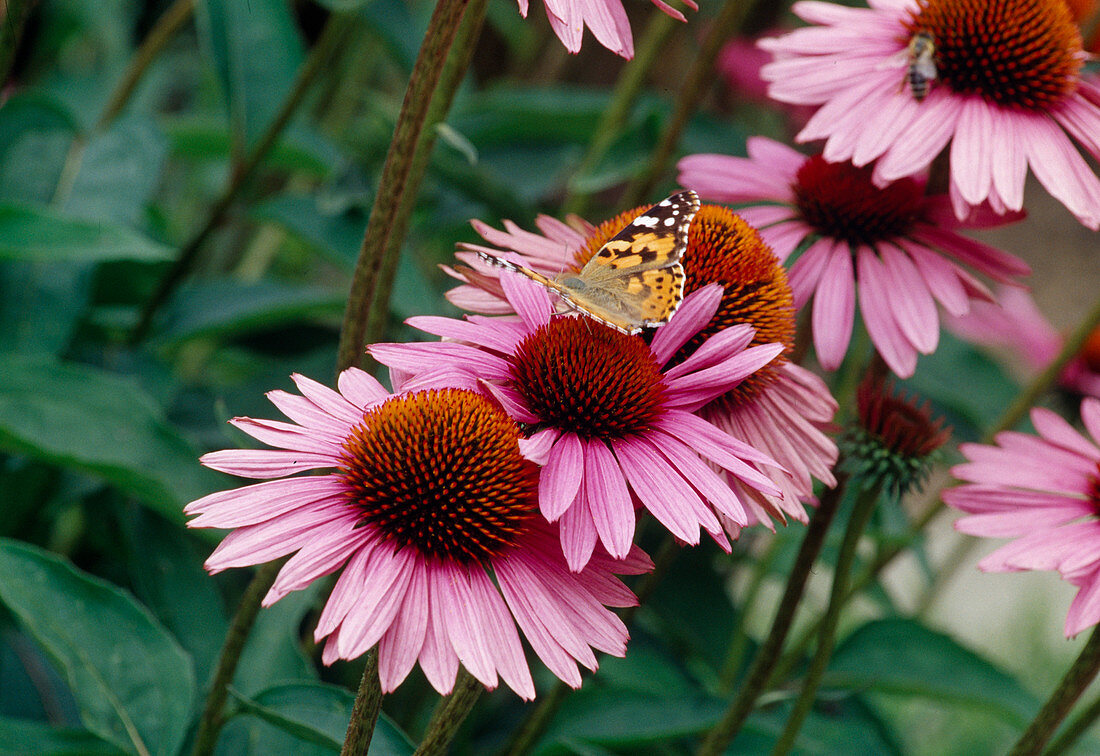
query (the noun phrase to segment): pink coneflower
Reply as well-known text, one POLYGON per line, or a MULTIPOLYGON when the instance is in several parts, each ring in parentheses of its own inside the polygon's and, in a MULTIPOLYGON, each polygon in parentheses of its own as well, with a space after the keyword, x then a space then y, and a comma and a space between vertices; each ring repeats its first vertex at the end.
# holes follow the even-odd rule
MULTIPOLYGON (((700 408, 697 413, 735 438, 747 442, 774 458, 784 469, 763 467, 783 494, 779 497, 740 483, 735 476, 726 476, 746 507, 749 524, 761 522, 771 527, 771 520, 808 520, 801 501, 812 498, 814 478, 832 487, 835 482, 831 469, 837 457, 836 443, 827 435, 837 405, 821 378, 787 360, 795 331, 791 289, 777 258, 755 230, 724 207, 703 204, 690 228, 687 249, 682 259, 685 270, 685 291, 689 293, 714 282, 723 286, 722 300, 712 321, 683 348, 677 359, 686 357, 709 336, 729 326, 748 323, 755 329, 752 345, 779 343, 786 347, 780 356, 733 388, 700 408)), ((474 220, 474 226, 487 241, 519 255, 525 265, 549 274, 581 269, 591 256, 644 208, 627 211, 595 227, 574 216, 569 225, 543 215, 536 221, 541 234, 527 232, 506 221, 504 232, 474 220)), ((470 265, 449 271, 465 283, 447 294, 456 305, 478 312, 504 314, 514 311, 502 292, 498 268, 487 268, 470 252, 458 252, 457 256, 470 265)), ((728 532, 736 537, 742 525, 719 515, 728 532)))
POLYGON ((268 396, 294 423, 235 417, 234 426, 278 450, 227 450, 204 455, 206 466, 244 477, 274 480, 211 494, 186 506, 192 527, 234 528, 205 563, 210 572, 267 562, 293 553, 264 600, 264 606, 344 567, 315 628, 316 639, 327 637, 322 660, 352 659, 378 645, 381 689, 393 691, 417 663, 440 694, 451 691, 459 663, 490 689, 501 679, 528 700, 536 695, 516 625, 552 673, 576 688, 581 681, 576 662, 595 670, 593 649, 624 656, 627 628, 606 606, 630 606, 637 601, 613 574, 638 574, 652 567, 646 555, 628 547, 617 561, 598 549, 583 570, 569 571, 558 544, 557 530, 538 515, 539 469, 528 457, 519 429, 496 403, 474 391, 448 388, 392 396, 366 372, 353 368, 341 373, 338 393, 302 376, 293 376, 302 396, 274 390, 268 396), (323 474, 288 477, 304 471, 329 469, 323 474))
POLYGON ((427 332, 464 343, 374 345, 369 351, 377 360, 415 378, 405 386, 432 386, 438 373, 453 382, 459 372, 483 383, 531 434, 530 447, 542 449, 539 504, 544 517, 560 524, 563 551, 574 570, 586 564, 598 539, 612 556, 628 554, 635 530, 635 506, 638 502, 683 543, 698 544, 701 528, 729 550, 717 512, 742 526, 747 523, 744 504, 706 461, 726 471, 748 485, 777 496, 781 492, 754 464, 777 465, 771 458, 743 442, 734 439, 692 413, 774 359, 783 349, 782 345, 749 346, 754 330, 748 326, 732 327, 711 338, 689 358, 671 368, 667 362, 712 317, 721 294, 716 286, 687 297, 670 322, 656 330, 650 346, 639 336, 627 336, 585 316, 554 316, 550 294, 533 283, 505 270, 499 281, 519 320, 472 316, 466 321, 435 317, 411 318, 408 323, 427 332))
POLYGON ((1074 139, 1090 154, 1100 158, 1100 88, 1080 76, 1085 58, 1080 34, 1063 0, 870 0, 870 8, 852 8, 821 2, 797 2, 792 8, 802 19, 820 26, 801 29, 782 37, 761 41, 778 59, 762 70, 772 97, 784 102, 821 106, 798 136, 799 141, 826 140, 824 156, 829 162, 850 161, 861 167, 875 160, 874 179, 881 184, 920 172, 950 143, 950 192, 958 217, 965 217, 971 207, 987 202, 997 212, 1022 209, 1025 177, 1029 166, 1041 183, 1087 227, 1100 229, 1100 182, 1074 146, 1074 139), (908 85, 908 46, 916 34, 931 35, 936 79, 923 100, 908 85))
POLYGON ((1054 412, 1039 407, 1031 410, 1031 419, 1039 437, 1019 432, 1004 432, 997 435, 996 445, 964 444, 959 449, 969 461, 951 469, 954 476, 969 483, 944 491, 944 502, 970 515, 957 520, 954 527, 962 532, 976 536, 1017 539, 983 558, 978 568, 988 571, 1056 570, 1079 589, 1070 607, 1064 628, 1067 638, 1100 621, 1100 491, 1100 450, 1094 441, 1100 437, 1100 400, 1086 397, 1081 406, 1082 421, 1091 438, 1084 437, 1054 412))
MULTIPOLYGON (((1028 292, 1018 288, 1004 287, 997 293, 998 303, 976 302, 968 315, 958 318, 948 318, 946 322, 948 329, 969 342, 983 346, 1007 348, 1015 356, 1019 357, 1030 375, 1037 374, 1048 366, 1062 350, 1065 339, 1044 316, 1028 292)), ((1082 395, 1100 397, 1100 329, 1096 329, 1087 338, 1079 353, 1065 366, 1058 378, 1060 387, 1082 395)))
MULTIPOLYGON (((576 53, 580 51, 585 25, 589 28, 601 45, 624 58, 632 59, 634 55, 633 41, 628 17, 620 0, 545 0, 546 10, 552 29, 569 52, 576 53)), ((678 21, 687 21, 682 13, 661 0, 650 0, 661 10, 678 21)), ((526 17, 528 12, 528 0, 518 0, 521 16, 526 17)), ((697 4, 692 0, 684 1, 693 10, 698 10, 697 4)))
POLYGON ((918 353, 931 354, 938 344, 939 326, 936 302, 955 315, 967 312, 972 299, 991 299, 988 289, 958 263, 963 263, 996 280, 1007 282, 1031 272, 1026 264, 1014 256, 956 233, 954 229, 994 225, 1016 218, 976 212, 965 222, 955 219, 944 196, 925 196, 923 181, 908 177, 881 188, 873 184, 870 167, 858 168, 849 163, 827 163, 820 155, 809 158, 773 140, 755 136, 748 140, 748 158, 708 154, 691 155, 679 161, 680 182, 706 198, 731 203, 767 203, 738 210, 739 214, 756 227, 781 260, 785 260, 809 237, 810 242, 791 267, 789 276, 796 306, 800 308, 813 297, 812 324, 814 346, 821 365, 830 371, 838 368, 846 353, 853 326, 857 293, 864 324, 877 351, 896 374, 906 378, 914 372, 918 353))

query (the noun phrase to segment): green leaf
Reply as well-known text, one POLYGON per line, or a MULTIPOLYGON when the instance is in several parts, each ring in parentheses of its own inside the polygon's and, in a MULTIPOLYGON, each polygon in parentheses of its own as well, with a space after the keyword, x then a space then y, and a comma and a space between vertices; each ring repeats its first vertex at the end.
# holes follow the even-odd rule
MULTIPOLYGON (((218 744, 217 754, 253 754, 293 753, 303 755, 339 753, 346 732, 355 696, 343 688, 317 683, 275 686, 250 699, 231 689, 231 693, 241 712, 227 724, 218 744)), ((409 756, 415 750, 411 740, 384 714, 379 717, 369 749, 370 756, 409 756)))
POLYGON ((911 620, 889 619, 868 623, 851 634, 837 649, 830 665, 827 680, 829 686, 926 699, 948 706, 969 706, 989 712, 1017 726, 1024 726, 1038 709, 1038 701, 1021 686, 1017 680, 946 635, 933 631, 911 620))
POLYGON ((58 727, 42 722, 0 718, 0 756, 24 756, 29 753, 38 756, 120 756, 126 752, 86 730, 58 727))
POLYGON ((352 269, 357 258, 367 220, 364 213, 357 210, 342 210, 338 212, 328 212, 317 198, 304 195, 283 194, 254 206, 250 211, 250 215, 257 220, 274 223, 328 259, 348 269, 352 269))
POLYGON ((91 290, 94 264, 63 262, 40 263, 36 262, 8 262, 0 266, 0 352, 54 355, 61 353, 68 348, 79 321, 85 312, 91 290))
MULTIPOLYGON (((162 120, 162 127, 167 138, 172 154, 194 160, 228 160, 231 152, 231 139, 227 126, 202 118, 183 117, 162 120)), ((265 159, 264 166, 299 172, 318 178, 326 177, 336 157, 335 149, 320 136, 308 129, 290 126, 276 143, 265 159)))
POLYGON ((204 44, 213 60, 227 100, 235 139, 243 146, 251 146, 272 120, 290 91, 297 71, 304 57, 303 46, 287 0, 207 0, 196 7, 196 21, 204 44))
MULTIPOLYGON (((805 756, 832 756, 836 754, 858 754, 862 756, 899 756, 903 753, 896 735, 878 715, 857 696, 846 696, 841 698, 820 701, 807 717, 796 739, 792 752, 805 756)), ((771 751, 783 730, 791 712, 789 701, 782 704, 759 708, 752 714, 739 735, 725 752, 726 756, 754 756, 771 751)))
POLYGON ((722 668, 735 620, 735 613, 728 596, 727 575, 721 570, 712 550, 699 548, 682 550, 664 579, 660 583, 649 603, 649 608, 654 611, 663 637, 676 648, 679 656, 698 665, 700 661, 712 673, 722 668), (700 617, 707 617, 705 622, 696 621, 700 617))
POLYGON ((69 214, 95 221, 111 221, 132 226, 139 222, 147 202, 159 185, 164 161, 167 155, 167 140, 150 117, 132 115, 120 118, 105 132, 95 134, 84 148, 79 168, 62 209, 69 214))
POLYGON ((243 695, 253 695, 276 684, 291 682, 313 682, 318 674, 302 649, 301 629, 303 618, 315 605, 322 586, 322 581, 316 581, 305 589, 292 592, 274 604, 261 610, 243 651, 233 684, 243 695))
POLYGON ((0 107, 0 200, 49 201, 53 194, 69 147, 78 127, 71 112, 56 100, 40 93, 23 91, 14 95, 0 107))
POLYGON ((81 220, 48 208, 12 203, 0 203, 0 260, 6 259, 45 262, 61 261, 90 262, 126 259, 148 261, 171 260, 172 252, 169 248, 143 236, 125 226, 114 223, 81 220))
MULTIPOLYGON (((183 527, 133 506, 122 520, 122 533, 126 549, 125 562, 131 584, 136 595, 173 634, 193 659, 196 678, 203 686, 210 679, 228 628, 221 595, 202 566, 203 558, 194 546, 194 532, 182 533, 183 527)), ((202 551, 209 554, 209 545, 202 551)))
POLYGON ((226 337, 300 321, 341 316, 346 305, 346 293, 338 293, 331 290, 265 281, 249 284, 226 279, 198 283, 182 288, 167 308, 164 336, 171 341, 213 336, 226 337))
POLYGON ((0 394, 0 448, 96 476, 134 495, 170 520, 182 523, 182 505, 219 487, 220 476, 199 466, 196 452, 164 418, 161 409, 131 380, 87 366, 64 363, 48 358, 0 354, 0 375, 4 375, 4 389, 0 394))
POLYGON ((25 628, 62 669, 78 705, 82 721, 92 732, 128 751, 142 751, 152 754, 176 754, 186 732, 195 686, 190 659, 157 621, 126 593, 104 581, 81 572, 57 556, 14 541, 0 539, 0 598, 25 628))

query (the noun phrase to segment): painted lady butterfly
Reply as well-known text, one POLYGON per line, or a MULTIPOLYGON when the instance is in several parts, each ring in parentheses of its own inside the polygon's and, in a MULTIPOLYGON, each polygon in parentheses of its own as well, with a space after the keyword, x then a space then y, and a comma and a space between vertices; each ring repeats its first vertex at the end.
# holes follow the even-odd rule
POLYGON ((598 250, 578 272, 568 271, 551 278, 472 246, 460 245, 490 264, 524 275, 558 295, 567 306, 626 334, 637 334, 645 327, 656 327, 668 322, 682 301, 685 275, 681 260, 687 245, 689 227, 701 204, 697 194, 689 190, 675 194, 646 210, 598 250))

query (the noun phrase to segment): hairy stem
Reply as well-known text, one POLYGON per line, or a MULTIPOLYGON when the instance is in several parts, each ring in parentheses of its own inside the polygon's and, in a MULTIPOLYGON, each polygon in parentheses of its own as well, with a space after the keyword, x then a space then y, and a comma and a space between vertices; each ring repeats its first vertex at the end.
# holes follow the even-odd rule
POLYGON ((367 653, 366 664, 354 704, 343 746, 341 750, 341 756, 359 756, 367 753, 381 707, 382 695, 379 679, 379 667, 378 650, 375 648, 367 653))
POLYGON ((389 311, 389 305, 402 245, 405 239, 412 211, 430 160, 437 133, 436 127, 444 121, 472 59, 483 23, 488 0, 470 0, 470 4, 463 16, 450 53, 446 61, 414 150, 405 189, 391 227, 367 319, 364 339, 366 343, 373 343, 383 336, 389 311))
POLYGON ((415 151, 447 58, 469 0, 439 0, 433 13, 410 78, 389 149, 354 271, 338 347, 337 362, 340 369, 361 363, 368 320, 376 300, 381 297, 380 284, 387 251, 400 248, 399 243, 391 244, 391 238, 408 186, 415 151))
POLYGON ((485 687, 461 666, 454 687, 451 693, 438 704, 427 727, 425 735, 413 756, 439 756, 445 753, 458 729, 470 712, 483 691, 485 687))

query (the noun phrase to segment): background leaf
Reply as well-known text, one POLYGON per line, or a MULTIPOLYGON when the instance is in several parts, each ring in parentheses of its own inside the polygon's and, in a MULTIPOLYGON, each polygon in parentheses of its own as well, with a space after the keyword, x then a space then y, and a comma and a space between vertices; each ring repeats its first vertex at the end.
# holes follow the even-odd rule
POLYGON ((183 740, 196 685, 188 656, 147 611, 122 591, 101 580, 82 573, 52 554, 7 539, 0 541, 0 599, 64 671, 87 728, 131 753, 140 747, 152 754, 174 754, 183 740))
POLYGON ((161 409, 133 382, 91 367, 65 363, 46 358, 0 355, 0 374, 4 374, 4 391, 0 393, 0 448, 19 453, 99 477, 132 494, 172 521, 183 522, 182 507, 189 501, 217 488, 220 476, 198 465, 197 452, 164 418, 161 409))

